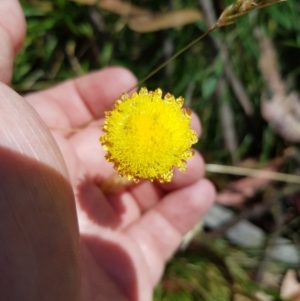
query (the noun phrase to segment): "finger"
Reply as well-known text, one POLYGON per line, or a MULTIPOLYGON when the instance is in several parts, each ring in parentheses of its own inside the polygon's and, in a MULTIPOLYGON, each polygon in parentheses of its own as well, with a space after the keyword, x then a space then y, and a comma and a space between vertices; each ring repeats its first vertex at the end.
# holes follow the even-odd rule
POLYGON ((186 186, 193 184, 204 176, 204 163, 202 158, 200 154, 196 152, 193 158, 187 162, 188 168, 186 173, 183 173, 178 170, 174 170, 174 177, 170 183, 161 183, 155 182, 155 184, 148 181, 144 181, 137 185, 130 187, 130 190, 139 206, 141 211, 145 211, 152 207, 158 202, 159 202, 164 194, 169 191, 179 189, 186 186))
POLYGON ((195 225, 203 216, 212 204, 215 196, 215 190, 211 183, 207 180, 203 179, 191 185, 168 194, 157 204, 142 217, 139 222, 135 223, 127 229, 128 234, 137 242, 144 253, 149 268, 151 273, 153 284, 157 283, 162 274, 165 261, 169 259, 181 243, 183 235, 195 225))
POLYGON ((129 189, 140 209, 142 213, 150 208, 154 207, 155 204, 160 201, 163 195, 164 194, 162 190, 151 182, 146 180, 147 181, 142 181, 136 185, 132 185, 129 189))
POLYGON ((191 118, 192 116, 191 124, 191 128, 195 131, 196 131, 198 138, 200 137, 202 133, 202 129, 200 120, 197 114, 193 111, 192 112, 191 118))
POLYGON ((97 177, 106 179, 116 174, 112 164, 107 162, 105 158, 105 152, 102 147, 100 143, 99 139, 102 134, 100 127, 96 126, 91 126, 84 129, 78 133, 74 135, 68 139, 71 146, 76 152, 78 157, 89 173, 93 177, 97 177))
POLYGON ((5 83, 9 83, 11 79, 13 66, 13 62, 14 58, 22 46, 25 35, 26 29, 26 24, 24 16, 18 0, 0 0, 0 62, 0 81, 5 83))
POLYGON ((94 119, 98 119, 104 115, 104 111, 112 107, 113 103, 120 98, 121 94, 133 88, 137 83, 136 79, 132 73, 124 68, 116 67, 112 67, 86 75, 82 77, 67 81, 45 91, 28 95, 26 98, 33 106, 49 127, 66 129, 71 128, 82 127, 94 119))
POLYGON ((172 226, 176 229, 183 235, 185 234, 195 225, 211 206, 215 198, 215 189, 211 182, 206 179, 202 179, 192 185, 171 193, 165 196, 163 200, 157 205, 155 209, 166 218, 172 226))
MULTIPOLYGON (((201 155, 196 151, 195 152, 194 156, 186 161, 187 165, 187 172, 183 173, 176 168, 174 168, 174 174, 171 183, 158 183, 157 186, 165 191, 169 191, 177 189, 191 184, 195 182, 204 176, 204 161, 201 155)), ((192 111, 191 128, 196 132, 198 137, 200 137, 202 132, 200 120, 197 114, 192 111)))
POLYGON ((162 189, 166 191, 176 190, 194 183, 200 179, 203 178, 204 174, 204 161, 201 155, 196 151, 195 152, 194 156, 186 161, 187 165, 187 170, 186 172, 182 172, 175 168, 174 171, 174 175, 172 181, 168 183, 157 183, 158 186, 162 189))
POLYGON ((67 178, 68 174, 64 165, 64 161, 52 135, 48 130, 46 126, 31 106, 26 103, 19 95, 4 84, 0 83, 0 144, 11 150, 18 152, 31 158, 39 160, 40 162, 50 166, 67 178))
POLYGON ((18 95, 7 86, 1 83, 0 88, 0 195, 0 262, 1 268, 0 283, 6 283, 0 287, 0 300, 41 300, 40 291, 51 300, 78 300, 79 265, 78 250, 79 235, 78 237, 76 214, 73 195, 61 154, 52 136, 42 121, 33 109, 18 95), (57 256, 50 256, 55 250, 59 250, 57 256), (71 271, 66 275, 65 270, 71 271))

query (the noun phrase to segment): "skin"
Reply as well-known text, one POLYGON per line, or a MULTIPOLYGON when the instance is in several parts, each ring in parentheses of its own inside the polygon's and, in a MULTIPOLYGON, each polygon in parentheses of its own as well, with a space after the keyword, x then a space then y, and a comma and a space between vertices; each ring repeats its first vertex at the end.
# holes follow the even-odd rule
MULTIPOLYGON (((120 94, 136 85, 136 78, 128 71, 122 68, 113 67, 65 82, 48 90, 21 97, 8 86, 11 78, 13 60, 20 48, 25 35, 25 21, 19 3, 15 0, 0 0, 0 203, 0 300, 20 300, 25 301, 46 300, 53 301, 78 300, 83 301, 114 300, 147 301, 151 300, 154 288, 162 276, 165 264, 172 256, 180 244, 183 237, 208 210, 215 198, 215 191, 211 183, 203 178, 204 164, 198 152, 188 163, 188 171, 184 174, 175 171, 173 182, 166 184, 152 183, 145 181, 114 192, 105 193, 99 188, 116 174, 111 165, 104 160, 104 153, 98 140, 101 135, 100 126, 103 122, 104 111, 110 109, 120 94), (81 129, 74 133, 66 129, 81 129)), ((200 136, 200 122, 194 114, 192 126, 200 136)))

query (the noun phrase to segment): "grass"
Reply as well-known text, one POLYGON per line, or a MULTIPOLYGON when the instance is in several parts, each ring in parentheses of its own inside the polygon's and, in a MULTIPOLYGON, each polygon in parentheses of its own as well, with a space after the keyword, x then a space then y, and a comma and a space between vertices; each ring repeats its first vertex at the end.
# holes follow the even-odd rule
MULTIPOLYGON (((260 110, 262 92, 266 87, 258 67, 260 49, 254 34, 256 28, 262 28, 271 39, 278 54, 280 69, 289 89, 300 89, 300 58, 299 54, 300 42, 299 17, 300 9, 298 0, 289 0, 284 3, 271 6, 251 13, 237 20, 234 25, 219 29, 192 47, 150 78, 144 84, 150 89, 161 87, 163 91, 184 96, 190 105, 200 116, 203 128, 203 135, 197 146, 207 162, 231 165, 235 163, 228 147, 228 138, 223 130, 222 118, 224 113, 221 109, 224 102, 230 108, 232 115, 231 123, 235 133, 237 147, 234 151, 237 158, 242 161, 248 158, 254 158, 257 163, 266 163, 279 156, 284 162, 279 171, 294 174, 299 168, 298 144, 289 142, 276 135, 261 115, 260 110), (234 72, 242 84, 254 110, 253 116, 246 115, 231 87, 227 85, 221 101, 216 92, 224 67, 224 63, 219 52, 214 45, 212 37, 218 38, 226 44, 234 72), (298 156, 286 156, 286 151, 292 147, 298 156)), ((154 69, 203 33, 205 26, 204 22, 198 21, 180 28, 174 28, 143 34, 134 32, 128 28, 125 18, 94 6, 87 6, 66 0, 43 1, 39 0, 22 1, 21 1, 27 20, 28 32, 24 48, 16 60, 13 87, 21 94, 49 87, 60 81, 111 65, 121 65, 133 71, 139 79, 143 79, 154 69)), ((265 250, 259 250, 258 254, 233 246, 227 241, 220 237, 213 240, 210 245, 196 244, 196 248, 188 248, 186 252, 178 253, 168 266, 164 278, 156 291, 155 300, 174 301, 211 300, 260 300, 254 295, 258 291, 263 291, 275 300, 281 300, 279 294, 280 282, 268 281, 255 282, 253 275, 260 263, 260 256, 265 250)), ((280 197, 285 220, 284 235, 297 244, 300 240, 297 230, 300 226, 293 203, 298 193, 297 188, 295 193, 280 197)), ((200 9, 196 1, 132 1, 133 4, 158 12, 164 12, 172 9, 191 8, 200 9)), ((251 204, 265 202, 284 188, 289 188, 289 184, 271 183, 236 211, 250 210, 251 204)), ((263 217, 264 220, 253 220, 270 235, 275 231, 276 219, 270 209, 263 217)), ((236 178, 228 175, 211 174, 209 175, 220 190, 236 178)), ((288 266, 273 262, 264 271, 267 276, 274 272, 280 278, 288 266)), ((226 0, 214 1, 218 15, 230 2, 226 0)))

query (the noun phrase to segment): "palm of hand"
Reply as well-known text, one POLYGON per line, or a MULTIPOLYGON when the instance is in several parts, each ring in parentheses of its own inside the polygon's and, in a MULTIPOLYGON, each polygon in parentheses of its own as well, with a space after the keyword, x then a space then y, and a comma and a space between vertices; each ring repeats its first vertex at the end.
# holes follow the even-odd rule
MULTIPOLYGON (((105 161, 103 151, 98 140, 101 134, 100 126, 104 110, 109 108, 122 92, 135 85, 135 79, 127 71, 117 68, 111 68, 61 85, 47 91, 31 95, 26 98, 36 109, 49 127, 53 129, 53 134, 61 150, 69 172, 75 196, 81 241, 83 300, 122 300, 121 295, 130 300, 150 300, 153 289, 162 274, 164 265, 179 245, 183 236, 205 212, 211 203, 213 190, 209 182, 203 179, 203 163, 198 153, 189 163, 189 171, 185 175, 176 172, 172 183, 166 184, 150 183, 146 181, 122 191, 115 193, 104 194, 99 187, 99 183, 114 174, 111 165, 105 161), (71 135, 60 130, 82 126, 79 132, 71 135)), ((194 127, 199 133, 199 122, 194 120, 194 127)))

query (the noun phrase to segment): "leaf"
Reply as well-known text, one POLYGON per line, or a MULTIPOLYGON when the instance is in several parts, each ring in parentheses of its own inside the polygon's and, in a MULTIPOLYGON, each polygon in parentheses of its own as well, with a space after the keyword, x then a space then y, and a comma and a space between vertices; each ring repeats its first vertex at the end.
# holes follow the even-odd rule
POLYGON ((193 22, 202 20, 202 14, 198 10, 192 9, 183 9, 178 11, 173 12, 161 13, 158 14, 154 13, 150 13, 142 15, 129 18, 128 23, 129 28, 137 32, 145 33, 146 32, 151 32, 165 29, 170 28, 174 28, 183 26, 187 24, 193 23, 193 22))
POLYGON ((276 51, 270 39, 261 31, 256 30, 256 36, 259 42, 261 53, 259 64, 259 66, 270 95, 268 98, 265 92, 262 97, 261 110, 263 118, 269 122, 269 124, 274 131, 283 138, 288 141, 295 142, 300 142, 300 97, 296 91, 287 92, 288 90, 285 83, 280 74, 277 62, 278 60, 276 51))
POLYGON ((170 28, 174 28, 182 26, 198 21, 202 20, 202 15, 200 11, 195 9, 183 9, 178 11, 162 13, 159 13, 144 9, 126 2, 117 0, 104 0, 100 1, 94 0, 70 0, 86 5, 97 5, 101 8, 117 14, 126 18, 129 28, 137 32, 143 33, 156 31, 165 29, 170 28))
POLYGON ((140 8, 130 3, 117 0, 100 0, 102 1, 96 0, 69 0, 86 5, 97 5, 101 8, 120 15, 122 16, 126 16, 127 17, 133 15, 138 15, 148 13, 148 10, 140 8))
POLYGON ((218 80, 219 79, 215 76, 210 76, 204 79, 202 83, 202 96, 204 99, 208 99, 213 93, 215 91, 218 80))

